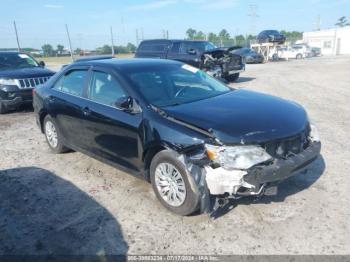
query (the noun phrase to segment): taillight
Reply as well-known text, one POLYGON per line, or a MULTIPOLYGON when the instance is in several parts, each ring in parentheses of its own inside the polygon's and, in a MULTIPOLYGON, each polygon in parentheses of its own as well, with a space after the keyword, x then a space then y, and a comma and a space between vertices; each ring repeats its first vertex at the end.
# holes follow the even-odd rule
POLYGON ((34 87, 32 90, 32 94, 33 98, 36 92, 36 89, 34 87))

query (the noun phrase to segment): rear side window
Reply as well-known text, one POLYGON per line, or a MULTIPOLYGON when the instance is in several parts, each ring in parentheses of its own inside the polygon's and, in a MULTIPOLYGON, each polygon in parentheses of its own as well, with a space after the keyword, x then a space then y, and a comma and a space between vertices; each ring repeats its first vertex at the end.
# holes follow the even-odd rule
POLYGON ((102 72, 94 71, 92 74, 92 76, 89 88, 89 97, 92 101, 110 106, 114 106, 116 101, 120 98, 126 95, 124 91, 118 81, 110 74, 102 72))
POLYGON ((84 85, 87 75, 87 70, 74 70, 69 72, 60 78, 56 83, 53 88, 57 90, 59 90, 63 92, 78 96, 83 96, 83 93, 84 85))
POLYGON ((155 43, 150 42, 152 43, 142 43, 139 49, 139 51, 144 52, 163 52, 168 48, 168 44, 166 43, 161 43, 153 42, 155 43))
POLYGON ((179 53, 180 47, 180 42, 177 42, 173 43, 173 44, 171 48, 171 53, 179 53))

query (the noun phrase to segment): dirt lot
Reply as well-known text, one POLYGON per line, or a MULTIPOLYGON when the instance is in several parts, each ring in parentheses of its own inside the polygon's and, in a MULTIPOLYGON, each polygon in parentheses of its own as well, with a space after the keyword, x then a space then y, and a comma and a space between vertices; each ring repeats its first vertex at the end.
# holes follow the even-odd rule
POLYGON ((322 157, 315 162, 306 174, 301 174, 284 182, 280 188, 279 195, 275 197, 265 197, 257 201, 250 199, 239 201, 215 220, 203 215, 180 217, 167 212, 157 200, 149 184, 79 153, 74 152, 61 155, 50 154, 43 136, 36 126, 32 112, 23 111, 0 116, 0 254, 28 253, 35 254, 117 254, 271 254, 350 254, 350 185, 349 181, 350 161, 350 142, 348 138, 350 130, 350 57, 327 58, 323 57, 308 60, 273 63, 247 66, 247 70, 234 86, 260 91, 293 100, 303 105, 319 128, 323 144, 322 157))

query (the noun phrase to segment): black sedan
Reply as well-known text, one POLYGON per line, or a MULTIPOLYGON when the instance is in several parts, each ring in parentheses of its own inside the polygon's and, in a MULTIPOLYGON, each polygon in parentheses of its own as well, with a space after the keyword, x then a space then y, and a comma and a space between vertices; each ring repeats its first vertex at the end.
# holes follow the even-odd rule
POLYGON ((257 37, 257 41, 260 43, 277 43, 282 44, 286 41, 286 37, 280 33, 276 30, 265 30, 261 32, 260 32, 258 36, 257 37))
POLYGON ((264 56, 263 56, 255 51, 255 50, 248 48, 241 48, 233 51, 231 51, 235 54, 241 55, 244 58, 245 62, 249 64, 249 63, 253 64, 254 63, 263 63, 264 61, 264 56))
POLYGON ((321 146, 315 126, 310 123, 304 109, 295 103, 271 96, 242 89, 233 89, 194 67, 175 61, 156 59, 136 59, 126 60, 109 59, 73 63, 54 76, 43 86, 36 89, 34 96, 34 107, 40 129, 45 134, 48 145, 54 153, 61 153, 71 149, 82 152, 151 182, 156 196, 165 207, 178 214, 187 215, 199 209, 203 212, 213 211, 213 202, 218 205, 228 198, 276 193, 276 183, 303 170, 319 156, 321 146))
POLYGON ((4 113, 8 111, 17 109, 20 106, 24 104, 32 104, 32 89, 37 86, 46 82, 54 73, 46 68, 43 62, 38 63, 34 58, 27 54, 15 52, 0 52, 0 114, 4 113))

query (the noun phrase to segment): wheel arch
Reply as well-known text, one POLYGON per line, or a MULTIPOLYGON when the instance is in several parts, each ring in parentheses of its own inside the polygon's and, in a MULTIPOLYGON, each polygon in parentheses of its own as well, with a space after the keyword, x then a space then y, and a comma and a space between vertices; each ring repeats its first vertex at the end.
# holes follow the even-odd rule
POLYGON ((150 166, 153 159, 156 154, 164 150, 168 149, 167 147, 161 144, 157 144, 147 148, 144 152, 143 154, 144 170, 144 177, 146 181, 150 182, 150 175, 149 170, 150 172, 150 166))
POLYGON ((45 117, 49 114, 48 113, 46 110, 42 110, 39 114, 39 118, 40 128, 41 132, 44 133, 44 121, 45 117))

